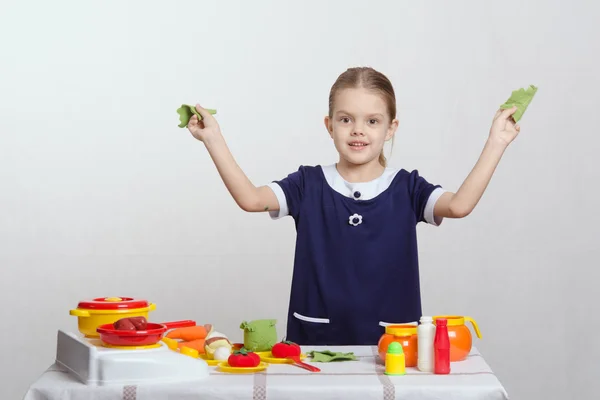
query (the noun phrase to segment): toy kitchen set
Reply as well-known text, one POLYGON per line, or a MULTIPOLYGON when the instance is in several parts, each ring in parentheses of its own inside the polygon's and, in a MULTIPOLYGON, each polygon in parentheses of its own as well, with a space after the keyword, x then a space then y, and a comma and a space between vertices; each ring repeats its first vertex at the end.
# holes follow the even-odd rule
POLYGON ((245 374, 265 371, 270 364, 289 364, 314 372, 320 372, 319 368, 301 361, 307 358, 298 345, 287 341, 278 342, 275 319, 265 319, 241 322, 240 328, 244 331, 244 343, 232 343, 225 334, 215 331, 211 324, 199 325, 190 320, 160 323, 148 322, 148 314, 157 307, 151 302, 127 297, 106 297, 79 302, 78 307, 69 313, 78 318, 78 333, 58 330, 57 341, 56 364, 66 369, 86 385, 97 386, 116 384, 138 384, 148 382, 157 383, 201 381, 209 376, 209 366, 216 366, 219 371, 234 374, 245 374))
POLYGON ((153 323, 147 321, 149 312, 156 308, 155 304, 142 300, 124 297, 109 297, 80 302, 77 308, 69 312, 78 318, 79 333, 58 330, 57 343, 56 363, 66 369, 86 385, 102 385, 130 383, 192 381, 205 379, 208 375, 208 361, 203 359, 188 346, 183 352, 178 347, 178 342, 166 337, 167 330, 196 326, 195 321, 182 321, 166 323, 153 323))
MULTIPOLYGON (((135 384, 201 381, 209 376, 209 366, 216 366, 218 371, 237 374, 254 373, 266 370, 270 364, 288 364, 318 373, 320 369, 303 361, 309 356, 312 362, 322 361, 315 353, 340 359, 340 354, 323 351, 304 353, 299 345, 285 340, 279 341, 273 318, 240 323, 244 332, 243 343, 232 343, 227 336, 214 330, 212 324, 200 325, 190 320, 160 323, 150 322, 147 315, 157 307, 152 302, 128 297, 108 297, 82 301, 69 313, 78 318, 78 333, 58 330, 56 364, 66 369, 86 385, 94 386, 135 384)), ((404 368, 417 368, 424 373, 449 374, 451 362, 463 362, 471 351, 472 337, 466 322, 471 322, 478 338, 482 338, 476 323, 470 316, 445 316, 422 317, 419 324, 401 324, 387 325, 378 343, 378 362, 386 365, 386 373, 396 365, 397 369, 393 374, 404 374, 404 368)), ((345 353, 341 359, 357 360, 352 353, 345 353)))

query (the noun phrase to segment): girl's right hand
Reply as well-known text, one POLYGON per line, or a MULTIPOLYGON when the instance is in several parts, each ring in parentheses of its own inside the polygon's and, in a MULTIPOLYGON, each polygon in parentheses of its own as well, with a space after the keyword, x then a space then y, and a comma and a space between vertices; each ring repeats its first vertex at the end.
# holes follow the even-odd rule
POLYGON ((203 142, 221 134, 220 127, 214 116, 200 106, 201 105, 196 104, 196 109, 201 116, 202 116, 202 120, 199 121, 197 116, 195 114, 191 117, 187 127, 191 134, 197 139, 203 142))

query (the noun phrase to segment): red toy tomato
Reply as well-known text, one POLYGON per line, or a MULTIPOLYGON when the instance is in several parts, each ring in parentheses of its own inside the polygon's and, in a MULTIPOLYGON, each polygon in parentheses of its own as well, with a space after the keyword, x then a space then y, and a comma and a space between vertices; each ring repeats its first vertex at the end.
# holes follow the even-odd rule
POLYGON ((300 356, 301 352, 300 346, 293 342, 289 341, 284 341, 277 343, 272 347, 271 352, 274 358, 286 358, 290 356, 300 356))
POLYGON ((258 366, 260 363, 260 358, 257 354, 253 352, 249 352, 244 348, 236 351, 228 357, 228 362, 229 366, 234 367, 250 368, 258 366))

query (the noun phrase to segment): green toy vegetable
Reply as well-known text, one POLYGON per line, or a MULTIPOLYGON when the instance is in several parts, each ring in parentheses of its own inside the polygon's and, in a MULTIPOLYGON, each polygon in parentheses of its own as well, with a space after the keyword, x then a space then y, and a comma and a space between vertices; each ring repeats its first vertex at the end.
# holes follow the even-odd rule
MULTIPOLYGON (((189 121, 194 114, 198 117, 198 120, 202 120, 202 116, 199 113, 194 106, 182 104, 182 106, 176 110, 179 115, 180 121, 179 127, 184 128, 188 125, 189 121)), ((212 109, 205 109, 212 115, 216 114, 216 110, 212 109)))
POLYGON ((505 103, 500 106, 501 109, 509 109, 515 106, 517 107, 517 110, 512 116, 515 122, 518 122, 522 117, 528 106, 532 100, 538 89, 535 85, 531 85, 526 89, 523 88, 513 91, 511 96, 505 103))
POLYGON ((244 346, 247 350, 256 352, 269 351, 278 340, 276 329, 276 320, 272 319, 264 319, 262 320, 256 320, 248 322, 245 321, 241 323, 240 328, 244 330, 244 346))

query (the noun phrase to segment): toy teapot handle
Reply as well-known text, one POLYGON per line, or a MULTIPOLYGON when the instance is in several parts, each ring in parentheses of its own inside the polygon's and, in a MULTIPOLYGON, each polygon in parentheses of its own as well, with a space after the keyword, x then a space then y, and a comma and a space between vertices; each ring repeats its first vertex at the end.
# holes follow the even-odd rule
POLYGON ((464 316, 464 320, 467 321, 471 322, 472 325, 478 338, 481 339, 481 334, 477 324, 475 320, 472 318, 468 316, 464 316))

